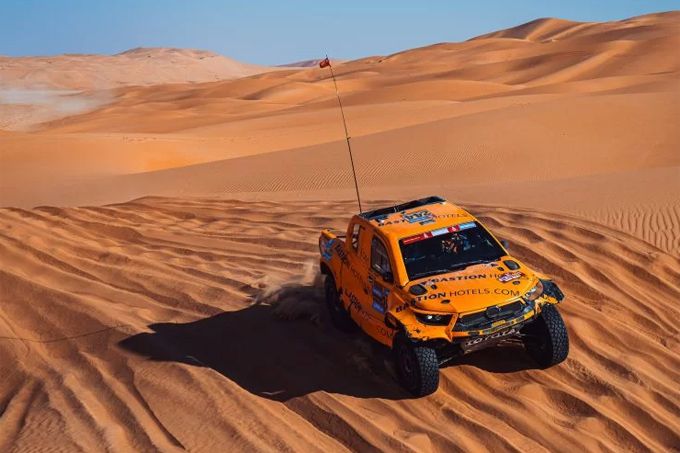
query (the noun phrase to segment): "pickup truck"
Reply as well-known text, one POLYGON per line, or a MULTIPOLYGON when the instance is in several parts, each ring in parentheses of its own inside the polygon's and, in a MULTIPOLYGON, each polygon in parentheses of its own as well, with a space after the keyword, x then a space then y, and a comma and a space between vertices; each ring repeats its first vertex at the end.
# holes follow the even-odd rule
POLYGON ((567 329, 556 306, 565 296, 551 279, 535 271, 507 252, 507 244, 498 240, 471 213, 439 197, 433 196, 354 215, 348 225, 346 235, 337 235, 328 229, 322 230, 319 241, 321 273, 325 275, 325 297, 332 323, 341 330, 350 331, 358 327, 375 340, 392 349, 399 381, 410 392, 419 396, 433 393, 439 385, 439 366, 455 357, 504 342, 520 343, 541 368, 552 366, 566 360, 569 349, 567 329))

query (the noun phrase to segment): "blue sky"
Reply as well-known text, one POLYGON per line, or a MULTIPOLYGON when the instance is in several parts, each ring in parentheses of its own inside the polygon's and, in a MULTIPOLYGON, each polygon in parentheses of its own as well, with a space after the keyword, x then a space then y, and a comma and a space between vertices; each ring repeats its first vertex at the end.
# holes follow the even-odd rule
POLYGON ((551 1, 505 0, 473 1, 451 0, 412 1, 386 0, 290 1, 168 0, 0 0, 0 55, 48 55, 64 53, 115 53, 138 46, 184 47, 211 50, 243 61, 262 64, 278 64, 319 57, 325 53, 338 58, 357 58, 368 55, 387 54, 414 47, 445 41, 458 41, 491 31, 519 24, 540 17, 558 17, 580 21, 616 20, 652 12, 680 9, 680 0, 589 0, 551 1))

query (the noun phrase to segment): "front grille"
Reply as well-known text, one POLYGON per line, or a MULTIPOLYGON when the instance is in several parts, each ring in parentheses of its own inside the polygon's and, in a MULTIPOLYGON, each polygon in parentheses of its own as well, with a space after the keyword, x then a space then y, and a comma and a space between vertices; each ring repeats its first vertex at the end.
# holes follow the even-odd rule
POLYGON ((521 315, 526 305, 521 301, 516 301, 496 308, 498 309, 487 314, 487 310, 460 316, 454 326, 454 331, 482 330, 491 327, 492 323, 503 320, 507 320, 521 315))

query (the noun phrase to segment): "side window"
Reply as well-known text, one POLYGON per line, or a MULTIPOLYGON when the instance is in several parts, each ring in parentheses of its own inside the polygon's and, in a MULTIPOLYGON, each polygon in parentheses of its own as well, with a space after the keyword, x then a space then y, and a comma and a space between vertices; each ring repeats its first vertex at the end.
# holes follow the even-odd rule
POLYGON ((391 273, 391 268, 386 248, 381 240, 374 236, 371 243, 371 265, 372 269, 384 276, 391 273))
POLYGON ((352 247, 355 251, 358 250, 359 242, 359 238, 362 232, 363 232, 363 228, 358 224, 354 224, 353 227, 352 233, 351 242, 352 247))

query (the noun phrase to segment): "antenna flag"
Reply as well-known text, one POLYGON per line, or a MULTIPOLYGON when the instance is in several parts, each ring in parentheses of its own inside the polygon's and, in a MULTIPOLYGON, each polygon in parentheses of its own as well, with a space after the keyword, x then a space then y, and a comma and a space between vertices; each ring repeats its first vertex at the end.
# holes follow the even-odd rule
POLYGON ((354 165, 353 157, 349 135, 343 107, 339 94, 338 88, 333 69, 328 56, 319 62, 319 67, 322 68, 328 67, 332 77, 339 106, 341 113, 344 129, 346 141, 349 153, 350 160, 354 182, 359 209, 359 213, 363 212, 359 191, 356 173, 354 165))

